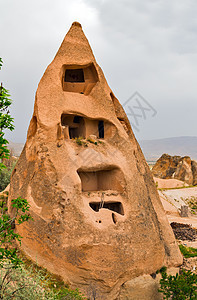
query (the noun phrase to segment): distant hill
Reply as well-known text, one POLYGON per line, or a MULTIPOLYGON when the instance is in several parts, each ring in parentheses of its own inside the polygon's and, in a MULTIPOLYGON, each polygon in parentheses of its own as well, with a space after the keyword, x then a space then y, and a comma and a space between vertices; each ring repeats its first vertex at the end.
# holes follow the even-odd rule
POLYGON ((139 141, 139 143, 145 156, 146 160, 151 161, 156 161, 162 154, 166 153, 170 155, 190 156, 193 160, 197 160, 197 137, 191 137, 185 136, 187 137, 176 137, 160 139, 152 140, 143 140, 139 141))
POLYGON ((12 151, 14 156, 19 157, 21 152, 22 152, 22 150, 24 146, 24 144, 22 143, 16 143, 9 141, 8 148, 8 149, 12 151))

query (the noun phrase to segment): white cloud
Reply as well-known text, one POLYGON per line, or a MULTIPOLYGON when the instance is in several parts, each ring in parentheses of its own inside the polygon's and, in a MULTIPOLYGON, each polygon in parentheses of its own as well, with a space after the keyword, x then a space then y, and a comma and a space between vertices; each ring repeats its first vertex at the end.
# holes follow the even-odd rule
POLYGON ((24 139, 25 134, 32 112, 35 91, 39 80, 47 66, 51 62, 71 24, 75 20, 81 22, 85 33, 88 38, 98 62, 101 66, 111 87, 122 103, 133 93, 137 90, 157 109, 158 113, 157 119, 153 120, 142 128, 138 136, 145 139, 172 135, 164 121, 168 110, 168 124, 172 124, 176 120, 173 135, 183 135, 182 117, 184 114, 184 135, 196 135, 197 122, 195 116, 197 109, 197 103, 196 99, 197 91, 196 81, 197 73, 197 0, 119 0, 115 1, 107 0, 59 0, 55 1, 49 0, 35 1, 17 0, 5 0, 1 5, 1 37, 0 54, 5 62, 4 68, 0 75, 7 86, 11 91, 14 100, 13 111, 15 118, 16 129, 14 135, 19 139, 24 139), (186 115, 185 108, 189 106, 190 112, 186 115), (21 118, 23 107, 26 114, 21 118))

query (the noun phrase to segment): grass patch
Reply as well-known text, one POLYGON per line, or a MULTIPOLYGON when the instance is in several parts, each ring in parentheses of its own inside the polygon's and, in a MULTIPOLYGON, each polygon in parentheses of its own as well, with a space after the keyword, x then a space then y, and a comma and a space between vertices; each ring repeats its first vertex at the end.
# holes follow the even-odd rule
POLYGON ((27 262, 16 269, 11 269, 7 270, 0 268, 0 299, 6 299, 27 300, 25 299, 32 300, 38 299, 47 300, 65 299, 74 300, 85 300, 86 298, 77 290, 72 290, 60 280, 56 280, 54 276, 47 272, 46 270, 39 267, 32 263, 27 266, 27 262))
POLYGON ((77 144, 77 145, 82 146, 88 147, 87 146, 89 145, 84 141, 83 137, 79 137, 74 139, 77 144))
POLYGON ((179 245, 179 248, 181 252, 185 258, 196 257, 197 257, 197 249, 192 247, 187 247, 183 245, 179 245))
POLYGON ((99 143, 91 138, 88 138, 87 141, 93 144, 97 145, 99 143))
POLYGON ((190 208, 192 213, 195 214, 197 213, 197 197, 193 196, 186 198, 185 199, 181 198, 183 200, 187 203, 190 208))
POLYGON ((161 191, 170 190, 175 190, 179 189, 192 188, 197 187, 195 184, 195 186, 191 185, 189 186, 183 186, 179 187, 167 188, 159 188, 157 189, 161 191))

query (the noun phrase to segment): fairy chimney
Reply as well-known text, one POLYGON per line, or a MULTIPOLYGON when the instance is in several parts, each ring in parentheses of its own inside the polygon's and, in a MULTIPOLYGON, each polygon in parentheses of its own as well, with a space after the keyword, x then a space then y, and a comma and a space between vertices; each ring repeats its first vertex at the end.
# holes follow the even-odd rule
POLYGON ((27 199, 30 204, 33 220, 17 227, 17 232, 23 236, 21 247, 26 255, 41 266, 46 268, 51 272, 61 276, 65 282, 86 292, 89 286, 94 286, 103 299, 115 299, 120 291, 122 284, 143 274, 152 274, 163 266, 177 266, 181 264, 182 258, 160 202, 152 176, 139 146, 135 138, 124 110, 108 85, 103 73, 96 61, 88 41, 79 23, 74 22, 64 39, 53 61, 47 68, 40 82, 37 90, 33 115, 29 126, 26 143, 16 166, 12 174, 9 200, 20 196, 27 199))

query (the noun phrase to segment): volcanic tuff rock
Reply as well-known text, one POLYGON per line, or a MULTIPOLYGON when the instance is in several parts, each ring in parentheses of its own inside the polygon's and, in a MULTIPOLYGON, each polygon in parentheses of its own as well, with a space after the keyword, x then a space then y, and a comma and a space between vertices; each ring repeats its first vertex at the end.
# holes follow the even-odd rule
POLYGON ((197 185, 197 162, 195 161, 191 161, 192 170, 193 178, 193 185, 197 185))
POLYGON ((197 162, 193 160, 191 160, 191 158, 187 156, 183 157, 179 156, 171 156, 167 154, 163 154, 157 161, 153 168, 152 167, 152 172, 153 176, 158 177, 164 179, 169 179, 174 178, 185 182, 190 185, 196 185, 197 183, 197 162))
POLYGON ((108 85, 101 69, 97 64, 89 44, 79 23, 75 22, 71 27, 51 64, 47 68, 40 82, 37 90, 33 116, 30 123, 27 136, 27 141, 12 175, 9 201, 13 198, 20 196, 27 199, 31 206, 31 213, 34 220, 17 227, 17 231, 23 236, 21 248, 30 258, 53 273, 60 275, 64 281, 80 289, 86 294, 92 287, 102 299, 116 299, 123 283, 145 274, 152 274, 163 266, 176 266, 182 264, 182 257, 179 250, 161 204, 151 173, 132 131, 129 122, 123 109, 108 85))

